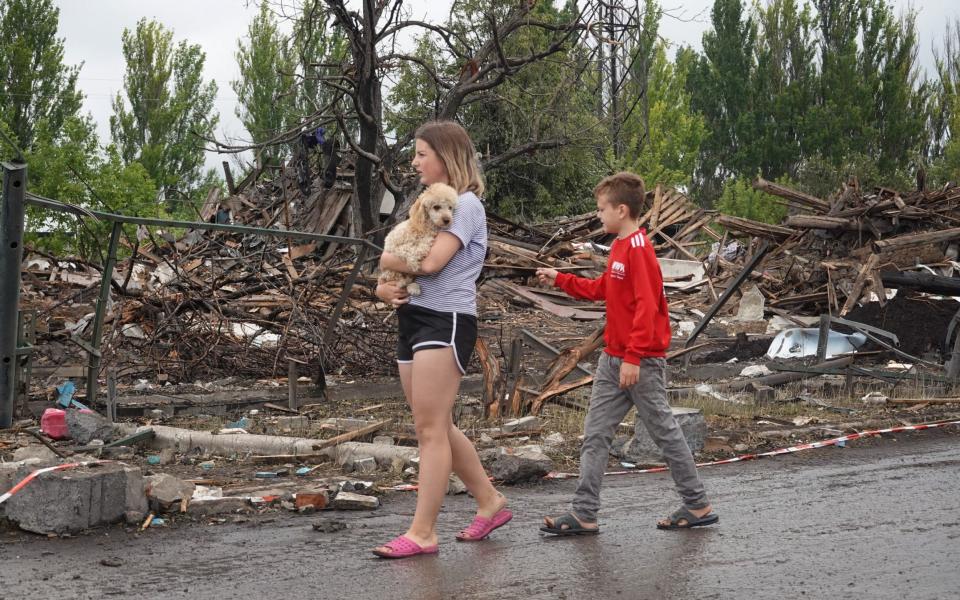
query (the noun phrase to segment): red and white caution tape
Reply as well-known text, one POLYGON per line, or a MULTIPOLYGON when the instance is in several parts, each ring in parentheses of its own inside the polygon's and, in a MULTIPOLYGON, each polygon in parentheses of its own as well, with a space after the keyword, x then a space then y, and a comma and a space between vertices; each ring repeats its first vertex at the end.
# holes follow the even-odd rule
MULTIPOLYGON (((787 454, 841 444, 864 437, 908 431, 917 431, 955 425, 960 425, 960 421, 939 422, 874 430, 855 433, 821 441, 797 445, 766 452, 753 454, 746 454, 727 459, 697 464, 697 467, 705 467, 745 461, 787 454)), ((668 467, 656 467, 647 469, 638 469, 607 472, 603 475, 618 475, 667 472, 668 467)), ((578 473, 551 472, 544 478, 553 479, 565 479, 578 477, 578 473)))
POLYGON ((104 461, 85 461, 87 462, 69 463, 39 469, 31 473, 17 484, 10 490, 0 496, 0 504, 2 504, 26 486, 40 475, 46 473, 55 471, 68 469, 91 464, 96 464, 104 461))

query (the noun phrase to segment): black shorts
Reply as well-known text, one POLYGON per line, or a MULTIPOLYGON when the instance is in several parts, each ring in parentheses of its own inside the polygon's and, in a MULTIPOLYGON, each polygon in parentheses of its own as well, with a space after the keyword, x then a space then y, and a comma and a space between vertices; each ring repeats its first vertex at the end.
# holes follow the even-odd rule
POLYGON ((409 363, 413 361, 413 356, 416 350, 440 347, 453 347, 454 356, 461 373, 465 373, 477 339, 477 318, 470 314, 451 312, 441 312, 404 303, 398 310, 399 324, 399 334, 397 350, 397 363, 409 363))

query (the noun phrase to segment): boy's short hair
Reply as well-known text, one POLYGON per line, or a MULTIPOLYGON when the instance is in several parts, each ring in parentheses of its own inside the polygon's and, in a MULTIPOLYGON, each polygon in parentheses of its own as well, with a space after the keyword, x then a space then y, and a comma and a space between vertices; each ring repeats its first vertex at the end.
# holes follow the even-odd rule
POLYGON ((641 177, 633 173, 622 171, 605 178, 598 183, 592 192, 598 199, 602 194, 608 202, 615 206, 624 205, 628 207, 630 216, 635 219, 640 217, 644 206, 646 194, 644 182, 641 177))

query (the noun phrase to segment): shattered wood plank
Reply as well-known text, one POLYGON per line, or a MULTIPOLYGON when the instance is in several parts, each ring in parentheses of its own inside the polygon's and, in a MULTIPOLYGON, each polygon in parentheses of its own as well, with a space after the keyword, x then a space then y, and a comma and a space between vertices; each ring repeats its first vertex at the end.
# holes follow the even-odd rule
POLYGON ((502 390, 504 384, 499 364, 496 358, 492 354, 483 338, 478 337, 475 343, 475 348, 480 362, 483 369, 483 405, 486 407, 497 406, 489 411, 499 411, 499 403, 502 396, 502 390))
POLYGON ((326 198, 328 202, 320 214, 315 223, 314 232, 323 235, 327 235, 335 227, 350 199, 350 194, 341 192, 333 195, 332 202, 329 197, 331 194, 326 194, 326 198))
POLYGON ((300 275, 297 271, 289 255, 287 254, 281 254, 281 260, 286 268, 288 273, 293 281, 299 280, 300 275))
POLYGON ((393 420, 387 419, 364 427, 359 429, 342 434, 313 445, 313 450, 318 450, 323 449, 356 439, 377 431, 390 424, 393 420))
POLYGON ((649 222, 650 226, 650 229, 655 229, 658 224, 659 215, 661 210, 663 198, 663 188, 661 184, 658 184, 655 190, 653 206, 651 210, 649 222))
POLYGON ((873 246, 877 252, 881 251, 924 244, 935 244, 940 242, 949 241, 956 239, 960 239, 960 227, 954 228, 899 236, 873 242, 873 246))
POLYGON ((753 185, 754 188, 765 192, 791 201, 826 214, 830 209, 830 204, 822 199, 813 196, 761 178, 758 178, 753 185))
MULTIPOLYGON (((552 358, 561 354, 561 351, 557 349, 547 342, 526 329, 521 329, 520 333, 530 344, 533 348, 543 354, 552 358)), ((578 371, 586 375, 593 375, 586 365, 579 364, 575 367, 578 371)), ((540 393, 534 390, 533 394, 537 395, 540 393)))
POLYGON ((664 239, 678 251, 690 260, 695 261, 699 261, 698 257, 694 255, 687 250, 681 245, 668 235, 661 231, 656 234, 664 239))
POLYGON ((868 229, 863 223, 855 219, 828 216, 812 215, 793 215, 786 218, 785 225, 789 227, 804 229, 836 230, 855 231, 864 231, 868 229))
POLYGON ((769 224, 748 219, 721 214, 716 221, 716 223, 728 229, 745 233, 759 237, 771 238, 778 241, 785 240, 796 233, 794 229, 769 224))
MULTIPOLYGON (((873 271, 875 270, 878 263, 878 255, 872 254, 861 268, 849 294, 840 312, 840 316, 844 316, 852 310, 863 294, 864 288, 872 276, 873 271)), ((882 286, 880 292, 882 294, 882 286)))
POLYGON ((596 329, 578 345, 564 350, 552 361, 547 370, 545 377, 544 389, 549 389, 555 387, 585 359, 600 347, 603 343, 603 336, 605 327, 601 326, 596 329))
POLYGON ((311 242, 307 244, 303 244, 291 247, 289 251, 290 259, 295 260, 313 252, 316 250, 316 242, 311 242))
POLYGON ((528 288, 504 281, 498 281, 497 284, 506 288, 517 295, 533 302, 540 308, 560 317, 571 318, 578 320, 595 320, 604 318, 605 313, 601 311, 589 311, 565 306, 561 306, 550 301, 538 294, 534 292, 532 288, 528 288))
POLYGON ((560 395, 583 386, 591 384, 594 376, 590 375, 572 382, 559 384, 549 389, 543 390, 538 397, 534 399, 531 405, 530 414, 538 415, 544 403, 553 398, 560 395))
POLYGON ((516 378, 510 397, 510 415, 516 417, 521 416, 524 404, 524 394, 523 390, 524 380, 522 374, 516 378))

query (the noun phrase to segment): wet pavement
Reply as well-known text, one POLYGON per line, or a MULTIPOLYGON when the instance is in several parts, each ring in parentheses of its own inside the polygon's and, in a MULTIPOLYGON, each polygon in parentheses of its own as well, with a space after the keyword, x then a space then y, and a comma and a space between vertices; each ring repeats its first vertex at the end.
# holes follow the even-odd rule
POLYGON ((843 594, 874 598, 946 599, 960 597, 960 501, 956 498, 960 472, 960 429, 891 436, 758 461, 702 469, 721 522, 715 527, 679 532, 657 531, 653 522, 675 508, 676 497, 667 474, 632 475, 606 478, 600 536, 564 539, 547 538, 536 529, 542 514, 565 509, 574 486, 573 480, 507 490, 517 517, 483 543, 455 543, 452 536, 473 517, 471 500, 465 496, 449 498, 441 518, 441 555, 393 561, 374 558, 368 549, 401 532, 413 511, 414 495, 400 492, 386 497, 384 507, 373 513, 324 513, 312 516, 282 514, 221 525, 194 524, 150 531, 136 536, 115 527, 71 540, 0 534, 0 598, 239 598, 458 599, 829 598, 843 594), (314 532, 311 523, 326 518, 347 520, 347 530, 331 533, 314 532))

